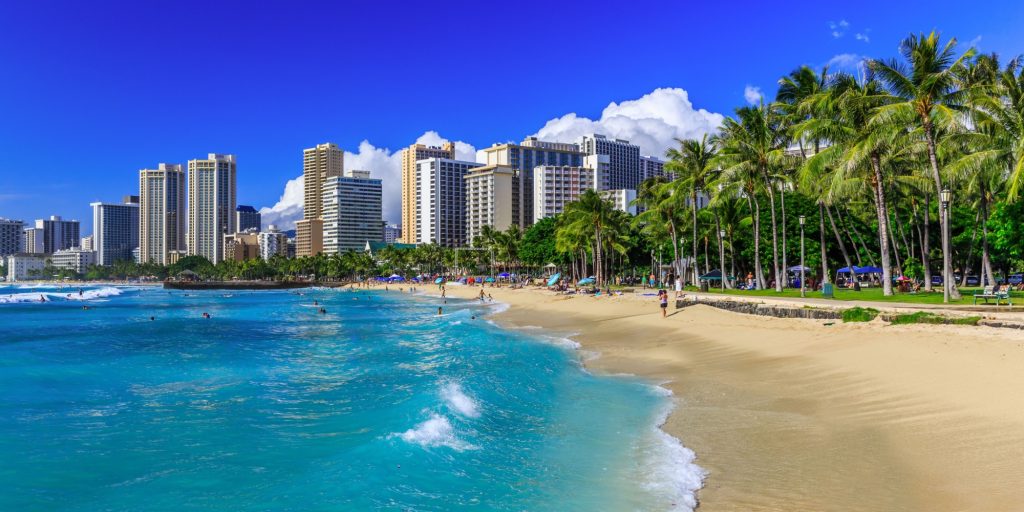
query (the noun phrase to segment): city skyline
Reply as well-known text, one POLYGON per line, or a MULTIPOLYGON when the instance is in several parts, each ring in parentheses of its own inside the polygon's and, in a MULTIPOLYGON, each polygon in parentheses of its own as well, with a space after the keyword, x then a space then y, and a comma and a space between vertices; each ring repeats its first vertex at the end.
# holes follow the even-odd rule
MULTIPOLYGON (((202 45, 180 38, 135 44, 137 32, 184 25, 199 11, 186 3, 169 7, 141 7, 122 14, 139 22, 104 30, 118 18, 102 7, 66 7, 43 16, 16 5, 5 5, 0 27, 25 44, 19 54, 0 54, 0 64, 13 71, 10 82, 0 85, 0 134, 7 143, 0 155, 0 174, 53 176, 44 184, 16 181, 0 190, 0 216, 28 221, 55 214, 82 221, 82 232, 91 232, 89 203, 115 200, 131 190, 138 171, 159 162, 183 163, 207 152, 238 154, 245 170, 238 183, 238 199, 259 209, 275 206, 302 170, 297 150, 327 139, 344 148, 353 169, 368 169, 384 181, 384 217, 390 222, 400 221, 400 149, 420 140, 430 145, 456 140, 461 160, 495 143, 517 142, 530 135, 570 143, 584 130, 630 140, 657 157, 674 135, 700 135, 735 107, 762 94, 772 98, 775 81, 798 63, 854 69, 860 57, 892 57, 906 27, 894 20, 914 19, 914 31, 938 30, 984 52, 997 51, 1007 59, 1023 50, 1013 35, 1023 7, 1005 1, 1006 16, 993 20, 958 18, 935 6, 926 9, 913 2, 886 7, 887 17, 873 16, 870 4, 856 13, 829 6, 799 6, 737 19, 727 31, 743 35, 729 43, 717 28, 693 20, 712 19, 718 7, 649 2, 627 6, 607 3, 544 5, 544 16, 516 18, 523 28, 499 43, 480 36, 485 24, 460 3, 432 11, 382 12, 383 6, 367 8, 343 35, 325 29, 332 17, 345 18, 344 6, 327 6, 312 26, 277 51, 257 51, 299 32, 299 16, 281 9, 231 9, 215 6, 200 11, 241 20, 202 45), (454 62, 471 68, 494 56, 515 59, 537 54, 549 70, 513 75, 483 88, 453 77, 431 84, 401 78, 399 62, 406 57, 436 58, 452 47, 461 49, 454 62), (546 39, 529 37, 549 19, 562 17, 583 25, 644 26, 644 38, 587 38, 554 48, 546 39), (360 46, 341 68, 297 86, 286 77, 320 55, 366 39, 368 34, 395 36, 393 45, 360 46), (556 64, 588 52, 601 53, 616 72, 614 80, 547 81, 556 64), (235 93, 212 92, 173 80, 140 87, 133 85, 146 75, 176 76, 192 70, 231 69, 244 88, 228 87, 235 93), (185 116, 212 109, 224 112, 220 124, 177 130, 185 116), (423 38, 429 26, 442 20, 466 22, 466 31, 423 38), (57 29, 77 40, 74 47, 48 45, 42 36, 57 29), (52 139, 68 143, 67 150, 46 159, 35 158, 52 139), (424 98, 445 108, 420 108, 424 98), (71 171, 84 166, 96 171, 84 174, 71 171), (345 78, 362 75, 377 78, 366 81, 345 78), (62 87, 73 77, 76 87, 62 87), (467 37, 479 44, 460 44, 467 37)), ((285 196, 281 211, 295 203, 285 196)))

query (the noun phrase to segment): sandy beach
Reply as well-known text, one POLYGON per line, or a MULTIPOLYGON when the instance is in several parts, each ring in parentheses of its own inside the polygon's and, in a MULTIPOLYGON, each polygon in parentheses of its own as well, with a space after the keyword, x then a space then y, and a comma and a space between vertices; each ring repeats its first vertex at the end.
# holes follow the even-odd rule
MULTIPOLYGON (((1024 332, 986 327, 920 325, 888 326, 879 321, 864 324, 772 318, 731 313, 699 305, 676 310, 670 305, 668 318, 662 318, 654 297, 627 295, 615 297, 561 296, 546 291, 486 288, 494 299, 512 306, 494 319, 509 326, 536 326, 571 336, 587 351, 598 354, 586 362, 595 371, 634 374, 662 384, 675 392, 677 407, 663 428, 697 453, 697 463, 709 472, 699 496, 701 511, 925 511, 1007 511, 1024 509, 1024 332)), ((448 286, 448 296, 472 298, 479 294, 479 288, 448 286)))

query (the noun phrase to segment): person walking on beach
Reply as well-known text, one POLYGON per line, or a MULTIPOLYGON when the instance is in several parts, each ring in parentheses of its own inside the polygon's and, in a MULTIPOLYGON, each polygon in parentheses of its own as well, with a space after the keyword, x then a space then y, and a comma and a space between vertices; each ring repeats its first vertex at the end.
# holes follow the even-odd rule
POLYGON ((681 296, 682 288, 682 281, 681 277, 676 277, 674 285, 675 285, 675 297, 678 298, 681 296))
POLYGON ((658 296, 659 298, 660 306, 663 318, 667 317, 668 295, 667 290, 659 290, 658 296))

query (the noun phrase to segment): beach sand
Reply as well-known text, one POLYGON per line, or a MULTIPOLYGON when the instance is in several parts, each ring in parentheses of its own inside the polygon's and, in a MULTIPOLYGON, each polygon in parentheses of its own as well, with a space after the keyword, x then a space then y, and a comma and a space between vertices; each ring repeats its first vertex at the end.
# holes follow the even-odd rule
MULTIPOLYGON (((678 405, 663 428, 697 453, 697 463, 709 472, 699 495, 701 511, 1024 511, 1024 332, 986 327, 919 325, 890 327, 878 321, 865 324, 774 318, 738 314, 698 305, 676 311, 670 304, 668 319, 661 318, 655 298, 631 295, 617 297, 559 296, 547 291, 486 288, 495 300, 512 306, 495 320, 510 326, 540 326, 550 332, 571 335, 586 350, 600 355, 587 359, 587 366, 601 372, 634 374, 662 384, 673 391, 678 405)), ((474 298, 480 288, 447 286, 448 296, 474 298)))

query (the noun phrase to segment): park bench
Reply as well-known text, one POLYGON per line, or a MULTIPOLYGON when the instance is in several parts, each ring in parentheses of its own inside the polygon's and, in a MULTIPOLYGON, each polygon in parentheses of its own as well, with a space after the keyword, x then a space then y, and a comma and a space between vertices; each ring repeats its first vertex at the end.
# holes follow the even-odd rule
POLYGON ((1005 300, 1008 306, 1012 306, 1012 301, 1009 290, 997 290, 992 286, 986 286, 981 293, 976 293, 973 295, 974 299, 974 304, 976 305, 979 298, 983 300, 986 305, 989 299, 994 299, 997 306, 1000 305, 1000 301, 1005 300))

